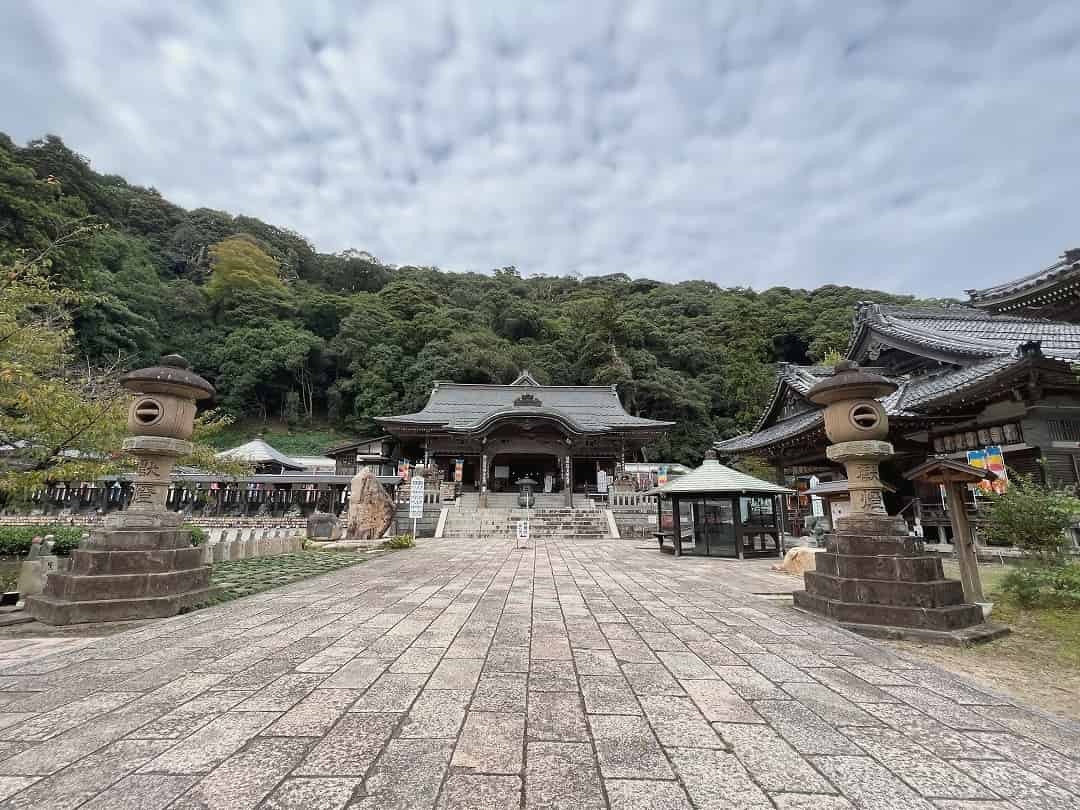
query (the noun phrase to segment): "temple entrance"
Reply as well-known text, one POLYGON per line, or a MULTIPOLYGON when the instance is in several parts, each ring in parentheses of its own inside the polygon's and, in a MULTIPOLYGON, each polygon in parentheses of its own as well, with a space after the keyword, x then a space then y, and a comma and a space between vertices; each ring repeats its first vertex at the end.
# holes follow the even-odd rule
POLYGON ((492 492, 517 491, 516 482, 523 478, 530 478, 537 482, 535 492, 559 492, 562 488, 562 478, 557 456, 544 454, 504 453, 494 456, 489 469, 489 485, 492 492))

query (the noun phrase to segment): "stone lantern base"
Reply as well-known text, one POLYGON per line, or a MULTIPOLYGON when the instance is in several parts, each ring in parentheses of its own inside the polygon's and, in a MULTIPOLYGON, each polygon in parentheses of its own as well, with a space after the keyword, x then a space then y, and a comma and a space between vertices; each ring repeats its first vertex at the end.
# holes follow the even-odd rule
POLYGON ((816 570, 805 572, 805 590, 793 594, 796 607, 828 618, 858 633, 875 637, 916 639, 960 646, 999 637, 1009 632, 1007 627, 985 623, 980 606, 964 603, 962 583, 945 578, 940 558, 925 553, 921 540, 909 537, 904 520, 880 515, 852 515, 838 520, 836 530, 830 534, 826 551, 816 554, 816 570))
POLYGON ((72 552, 70 568, 65 572, 51 574, 46 581, 44 593, 26 599, 28 612, 37 620, 56 625, 169 617, 212 598, 218 590, 210 585, 210 566, 202 565, 202 550, 191 546, 189 530, 176 528, 154 529, 106 528, 94 531, 86 545, 72 552))

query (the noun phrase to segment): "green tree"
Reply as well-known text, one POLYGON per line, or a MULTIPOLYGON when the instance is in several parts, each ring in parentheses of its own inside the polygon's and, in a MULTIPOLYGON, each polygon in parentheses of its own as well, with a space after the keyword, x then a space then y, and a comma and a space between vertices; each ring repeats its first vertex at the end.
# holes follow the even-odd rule
POLYGON ((206 287, 206 295, 220 310, 240 304, 245 296, 262 291, 285 293, 285 286, 278 276, 279 266, 252 238, 237 236, 215 244, 210 249, 212 275, 206 287))

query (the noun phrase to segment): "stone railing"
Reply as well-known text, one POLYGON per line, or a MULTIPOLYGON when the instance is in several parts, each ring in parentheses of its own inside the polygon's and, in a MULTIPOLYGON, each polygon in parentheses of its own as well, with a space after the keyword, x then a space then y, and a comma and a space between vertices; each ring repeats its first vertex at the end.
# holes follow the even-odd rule
POLYGON ((641 492, 619 492, 611 489, 608 494, 608 506, 614 508, 646 508, 655 510, 657 503, 657 496, 641 492))
POLYGON ((279 527, 210 529, 203 547, 203 564, 301 552, 306 534, 306 530, 293 527, 279 527))

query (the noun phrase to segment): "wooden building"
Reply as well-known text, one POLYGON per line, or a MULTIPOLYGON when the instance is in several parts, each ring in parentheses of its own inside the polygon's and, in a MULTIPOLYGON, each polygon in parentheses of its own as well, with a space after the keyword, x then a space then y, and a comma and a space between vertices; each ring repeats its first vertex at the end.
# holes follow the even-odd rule
POLYGON ((572 493, 593 491, 614 476, 618 464, 636 459, 642 446, 668 430, 674 423, 638 417, 625 412, 615 386, 542 386, 526 370, 511 385, 435 383, 426 406, 420 412, 379 418, 378 423, 399 442, 398 457, 407 461, 434 464, 443 480, 455 482, 464 490, 484 492, 510 490, 518 479, 529 478, 539 482, 538 491, 565 493, 567 503, 572 503, 572 493))
POLYGON ((989 288, 967 290, 970 306, 995 314, 1007 314, 1074 322, 1080 321, 1080 249, 1066 250, 1058 260, 1048 267, 1031 274, 989 288))
MULTIPOLYGON (((883 479, 897 491, 885 494, 889 510, 927 527, 931 539, 949 525, 938 491, 904 480, 903 472, 933 456, 966 460, 968 452, 999 446, 1008 469, 1059 485, 1080 486, 1080 379, 1072 365, 1080 359, 1080 325, 1025 317, 998 315, 968 306, 927 307, 862 304, 857 307, 847 357, 897 383, 897 390, 881 400, 888 414, 896 456, 883 466, 883 479)), ((828 367, 780 364, 774 392, 753 431, 717 443, 716 448, 724 456, 754 456, 768 461, 796 485, 815 474, 822 482, 842 478, 841 470, 826 459, 822 409, 806 400, 807 390, 832 371, 828 367)), ((809 513, 809 497, 789 500, 795 531, 800 531, 799 519, 809 513)), ((974 522, 980 522, 973 497, 974 522)))

